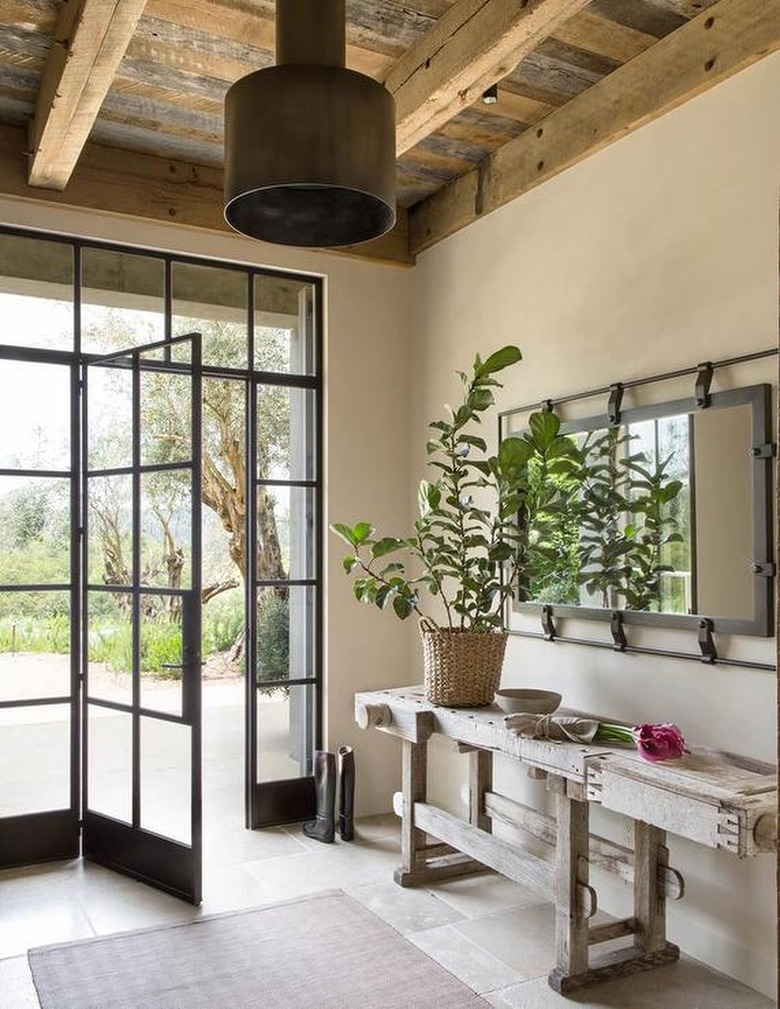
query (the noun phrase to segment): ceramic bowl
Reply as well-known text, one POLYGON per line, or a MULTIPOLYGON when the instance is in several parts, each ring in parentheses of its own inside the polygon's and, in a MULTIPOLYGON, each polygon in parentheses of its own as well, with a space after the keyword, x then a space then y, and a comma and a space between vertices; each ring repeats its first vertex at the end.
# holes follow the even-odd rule
POLYGON ((549 714, 555 711, 561 705, 562 695, 555 692, 536 689, 520 689, 510 688, 498 690, 495 695, 495 701, 502 710, 507 713, 514 713, 519 712, 537 714, 549 714))

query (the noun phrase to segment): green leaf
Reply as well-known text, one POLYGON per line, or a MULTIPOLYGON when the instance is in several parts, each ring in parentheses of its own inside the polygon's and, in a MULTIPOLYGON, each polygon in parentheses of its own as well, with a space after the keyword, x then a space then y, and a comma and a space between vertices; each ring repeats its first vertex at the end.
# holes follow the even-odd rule
POLYGON ((476 376, 483 376, 492 374, 514 364, 519 362, 522 358, 522 354, 519 348, 512 345, 508 345, 493 353, 482 363, 478 355, 476 359, 474 370, 476 376))
POLYGON ((405 547, 404 541, 394 537, 385 537, 373 544, 371 549, 372 557, 377 558, 381 557, 405 547))
POLYGON ((388 596, 395 591, 390 585, 381 585, 377 590, 374 601, 376 606, 381 609, 384 609, 388 596))
POLYGON ((484 411, 494 404, 495 400, 493 395, 490 389, 482 388, 476 388, 471 391, 468 397, 467 403, 471 410, 476 411, 484 411))
POLYGON ((513 551, 510 545, 506 543, 501 542, 492 546, 487 554, 492 562, 503 562, 509 560, 513 555, 513 551))
POLYGON ((329 528, 332 532, 338 536, 349 545, 355 547, 359 545, 354 535, 351 527, 342 523, 332 523, 329 528))
POLYGON ((375 531, 373 526, 367 522, 358 522, 352 529, 352 534, 354 538, 354 544, 357 546, 365 542, 373 533, 375 531))
POLYGON ((420 515, 424 517, 438 508, 441 500, 441 492, 438 486, 423 479, 420 483, 418 490, 418 506, 420 515))
POLYGON ((385 578, 390 574, 396 572, 404 570, 404 564, 397 562, 392 562, 385 566, 381 571, 381 576, 385 578))
POLYGON ((402 595, 396 595, 393 599, 393 608, 396 615, 399 619, 404 620, 408 618, 414 610, 410 599, 402 595))
POLYGON ((528 421, 534 443, 539 451, 544 452, 552 443, 558 435, 561 421, 557 415, 549 411, 532 413, 528 421))
POLYGON ((479 449, 484 452, 487 450, 487 442, 481 437, 469 434, 460 434, 458 437, 458 443, 465 443, 479 449))
POLYGON ((678 480, 672 481, 663 488, 661 492, 661 497, 664 502, 668 502, 674 500, 680 492, 683 486, 682 482, 678 480))
POLYGON ((499 446, 498 459, 500 470, 504 472, 509 469, 522 467, 527 464, 533 454, 533 445, 524 439, 512 436, 503 440, 499 446))
POLYGON ((342 563, 345 571, 348 575, 354 570, 355 566, 359 563, 358 558, 353 555, 349 555, 344 557, 342 563))

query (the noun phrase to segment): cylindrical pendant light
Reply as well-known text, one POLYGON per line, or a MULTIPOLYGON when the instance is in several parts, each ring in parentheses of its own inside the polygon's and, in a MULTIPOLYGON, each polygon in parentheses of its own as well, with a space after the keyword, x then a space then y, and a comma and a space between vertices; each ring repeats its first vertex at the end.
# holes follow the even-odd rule
POLYGON ((391 229, 395 222, 395 113, 393 97, 378 81, 345 68, 345 0, 278 0, 276 7, 276 65, 241 78, 227 92, 225 104, 225 219, 236 230, 251 237, 278 244, 308 247, 333 247, 354 244, 376 238, 391 229))

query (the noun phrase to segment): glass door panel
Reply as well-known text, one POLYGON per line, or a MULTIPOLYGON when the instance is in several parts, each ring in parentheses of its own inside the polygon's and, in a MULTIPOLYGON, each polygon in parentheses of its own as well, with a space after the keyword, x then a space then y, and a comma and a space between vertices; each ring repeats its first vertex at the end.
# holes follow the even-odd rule
POLYGON ((83 559, 89 577, 84 592, 85 631, 84 856, 199 904, 201 885, 201 610, 200 457, 201 404, 199 336, 187 336, 160 345, 130 350, 91 361, 85 368, 86 402, 102 404, 94 430, 88 405, 84 422, 86 451, 83 480, 87 521, 83 559), (94 375, 99 388, 116 390, 119 414, 129 422, 129 460, 122 466, 120 453, 103 451, 100 442, 112 428, 102 400, 89 396, 94 375), (112 458, 111 467, 95 467, 93 460, 112 458))
MULTIPOLYGON (((258 827, 305 818, 313 812, 314 792, 312 772, 314 748, 320 744, 321 660, 318 588, 321 572, 319 457, 319 388, 315 380, 292 388, 258 381, 255 385, 252 453, 255 477, 250 494, 250 625, 254 631, 248 641, 248 723, 249 826, 258 827)), ((257 289, 257 297, 268 306, 261 326, 256 326, 256 352, 267 369, 306 373, 311 369, 312 305, 308 289, 286 282, 257 289), (271 305, 287 308, 287 319, 270 311, 271 305)))
POLYGON ((78 855, 78 725, 77 678, 78 596, 74 588, 78 556, 74 546, 75 474, 78 453, 76 398, 78 375, 77 367, 50 361, 42 350, 19 351, 19 359, 0 359, 0 768, 0 868, 78 855))

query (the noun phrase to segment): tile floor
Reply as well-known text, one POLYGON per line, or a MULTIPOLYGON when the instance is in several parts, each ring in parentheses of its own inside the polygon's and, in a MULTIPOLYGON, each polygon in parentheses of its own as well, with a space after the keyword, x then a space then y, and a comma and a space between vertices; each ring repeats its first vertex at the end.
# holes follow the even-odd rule
POLYGON ((498 876, 473 877, 418 890, 404 890, 392 883, 392 871, 399 861, 398 827, 394 815, 359 820, 355 843, 326 846, 303 837, 298 826, 249 833, 237 827, 206 834, 204 904, 198 909, 99 867, 76 861, 0 873, 0 1009, 36 1009, 38 1005, 24 953, 31 946, 191 919, 200 915, 267 903, 333 887, 347 891, 480 994, 496 1009, 561 1009, 572 1004, 592 1009, 770 1009, 774 1002, 691 959, 586 991, 567 1001, 550 990, 546 981, 553 935, 553 909, 529 891, 498 876))

